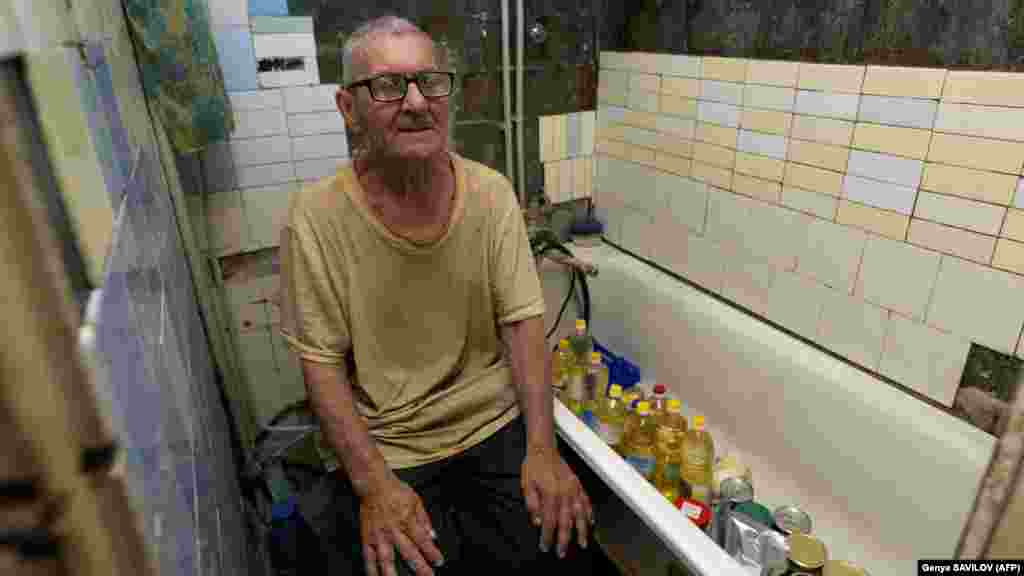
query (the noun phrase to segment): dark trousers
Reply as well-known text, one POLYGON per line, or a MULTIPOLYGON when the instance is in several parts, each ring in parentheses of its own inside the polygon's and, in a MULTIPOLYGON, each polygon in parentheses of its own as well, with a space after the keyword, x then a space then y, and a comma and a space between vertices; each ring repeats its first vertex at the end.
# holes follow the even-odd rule
MULTIPOLYGON (((530 522, 520 484, 520 469, 525 456, 526 438, 524 422, 517 418, 480 444, 448 459, 414 468, 395 470, 398 477, 412 487, 421 498, 438 536, 436 542, 445 559, 444 567, 434 570, 437 575, 480 573, 480 568, 516 568, 545 570, 537 574, 550 574, 557 570, 568 570, 572 573, 591 574, 595 542, 589 537, 587 550, 579 549, 574 529, 572 541, 563 560, 556 557, 554 544, 546 554, 539 550, 541 530, 530 522)), ((328 559, 329 574, 365 575, 359 528, 359 503, 344 472, 339 470, 334 476, 334 487, 329 520, 323 531, 322 543, 328 559)), ((412 574, 403 561, 398 561, 398 574, 412 574)))

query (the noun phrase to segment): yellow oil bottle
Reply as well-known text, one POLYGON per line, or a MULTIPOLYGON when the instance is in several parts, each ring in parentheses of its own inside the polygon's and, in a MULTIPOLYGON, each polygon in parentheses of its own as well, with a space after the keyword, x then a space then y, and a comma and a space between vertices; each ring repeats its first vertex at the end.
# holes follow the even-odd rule
POLYGON ((628 442, 635 419, 635 413, 636 405, 639 401, 641 397, 634 389, 623 393, 623 402, 625 415, 623 433, 623 438, 620 444, 619 452, 622 454, 622 449, 628 442))
POLYGON ((598 434, 598 426, 597 413, 603 400, 607 398, 608 380, 608 368, 602 364, 600 352, 591 352, 585 378, 583 415, 583 420, 594 432, 598 434))
POLYGON ((626 460, 645 478, 649 481, 653 481, 656 458, 655 457, 655 449, 656 423, 650 412, 650 406, 648 402, 642 401, 637 404, 635 416, 628 440, 623 449, 626 460))
POLYGON ((704 429, 704 416, 698 415, 693 418, 693 428, 686 431, 683 441, 683 447, 682 478, 691 486, 693 498, 711 506, 711 488, 713 477, 714 446, 711 434, 704 429))
POLYGON ((568 381, 569 370, 572 365, 572 356, 569 347, 569 343, 567 339, 561 339, 558 344, 558 348, 552 356, 552 385, 556 392, 556 397, 564 403, 566 400, 566 392, 568 381))
POLYGON ((686 419, 681 414, 681 402, 677 399, 670 399, 666 404, 665 412, 657 418, 656 448, 655 486, 669 501, 674 503, 679 493, 683 455, 682 446, 684 437, 686 433, 686 419))
POLYGON ((624 432, 626 413, 621 386, 617 384, 612 384, 609 389, 608 397, 603 399, 599 406, 597 415, 598 427, 598 435, 612 448, 617 450, 621 448, 624 432))
POLYGON ((585 374, 582 366, 574 364, 569 369, 569 375, 565 393, 565 406, 578 417, 582 419, 583 415, 584 399, 585 395, 584 390, 584 380, 585 374))

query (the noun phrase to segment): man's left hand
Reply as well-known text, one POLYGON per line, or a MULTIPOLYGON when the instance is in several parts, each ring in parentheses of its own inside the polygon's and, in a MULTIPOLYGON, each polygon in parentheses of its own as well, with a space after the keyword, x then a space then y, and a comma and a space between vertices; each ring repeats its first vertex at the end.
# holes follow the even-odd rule
POLYGON ((562 458, 555 447, 544 447, 530 446, 521 468, 521 483, 528 511, 534 523, 542 529, 540 548, 545 552, 551 549, 553 537, 557 531, 557 553, 560 558, 564 556, 570 540, 572 530, 575 526, 580 547, 586 548, 589 525, 593 524, 593 513, 590 501, 576 476, 562 458))

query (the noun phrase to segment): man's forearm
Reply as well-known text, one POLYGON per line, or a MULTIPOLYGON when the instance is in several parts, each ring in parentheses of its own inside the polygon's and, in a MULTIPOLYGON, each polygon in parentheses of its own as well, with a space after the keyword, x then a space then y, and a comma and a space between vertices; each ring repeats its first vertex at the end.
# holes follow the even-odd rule
POLYGON ((319 419, 325 439, 340 460, 358 496, 363 497, 374 485, 378 484, 392 472, 369 434, 365 421, 356 410, 350 382, 343 367, 302 361, 304 380, 312 406, 319 419))
POLYGON ((553 412, 553 398, 546 368, 547 362, 547 354, 545 348, 543 317, 540 316, 501 326, 503 339, 509 347, 512 367, 512 378, 518 392, 519 405, 526 423, 528 445, 533 448, 546 449, 555 447, 553 412))

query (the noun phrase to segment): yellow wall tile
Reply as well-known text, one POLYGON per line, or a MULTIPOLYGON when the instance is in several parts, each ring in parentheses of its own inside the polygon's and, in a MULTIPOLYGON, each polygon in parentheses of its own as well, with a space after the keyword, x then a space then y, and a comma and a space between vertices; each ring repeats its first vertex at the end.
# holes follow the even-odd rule
POLYGON ((885 237, 900 240, 904 239, 908 227, 909 217, 898 213, 883 210, 844 200, 840 200, 836 219, 838 223, 863 229, 885 237))
POLYGON ((785 136, 789 134, 793 119, 793 115, 790 113, 775 111, 750 109, 743 109, 741 115, 741 127, 748 130, 785 136))
POLYGON ((899 97, 915 97, 936 99, 940 97, 947 70, 943 69, 938 69, 880 66, 868 66, 866 72, 862 91, 864 94, 899 97))
POLYGON ((839 199, 833 196, 805 190, 793 187, 784 187, 781 196, 781 204, 789 208, 828 220, 835 220, 839 199))
POLYGON ((795 87, 797 82, 799 63, 790 61, 748 60, 746 82, 750 84, 756 84, 791 87, 795 87))
POLYGON ((1018 177, 1011 175, 932 163, 925 163, 921 185, 922 189, 974 199, 997 204, 1008 205, 1012 203, 1018 177))
POLYGON ((658 133, 656 136, 657 144, 657 148, 661 151, 677 156, 688 157, 692 157, 692 149, 693 141, 681 138, 672 134, 658 133))
POLYGON ((737 152, 736 157, 735 171, 742 174, 776 182, 782 182, 784 174, 785 162, 774 158, 742 152, 737 152))
POLYGON ((626 141, 626 126, 621 124, 611 124, 600 130, 600 136, 599 140, 607 140, 626 141))
POLYGON ((999 239, 996 246, 992 264, 995 268, 1000 268, 1021 274, 1024 274, 1024 244, 1005 239, 999 239))
POLYGON ((731 169, 735 161, 735 151, 731 149, 702 142, 695 142, 693 145, 693 156, 694 160, 721 167, 731 169))
POLYGON ((785 172, 784 183, 788 186, 793 186, 813 191, 837 196, 841 196, 843 174, 805 165, 787 162, 785 172))
POLYGON ((656 128, 658 118, 657 114, 647 112, 632 110, 625 110, 623 117, 623 123, 632 126, 653 130, 656 128))
POLYGON ((850 146, 855 123, 842 120, 799 115, 794 115, 791 133, 791 138, 814 141, 839 146, 850 146))
POLYGON ((597 146, 597 152, 605 155, 627 160, 629 159, 629 145, 621 141, 609 140, 601 140, 597 146))
POLYGON ((845 173, 850 149, 846 147, 834 146, 815 142, 800 140, 791 140, 788 144, 788 161, 809 165, 845 173))
POLYGON ((548 132, 549 130, 548 117, 544 116, 538 117, 539 123, 539 137, 538 144, 540 160, 542 163, 548 161, 548 132))
POLYGON ((914 212, 915 217, 952 226, 963 228, 983 234, 998 235, 1008 208, 987 203, 967 199, 960 197, 924 191, 920 191, 917 196, 914 212))
POLYGON ((911 128, 887 126, 867 123, 857 123, 855 128, 852 147, 860 149, 874 151, 917 159, 924 159, 927 153, 932 131, 911 128))
POLYGON ((802 62, 799 68, 799 88, 807 90, 818 90, 828 92, 860 93, 863 82, 865 66, 809 63, 802 62))
POLYGON ((1024 156, 1024 143, 1000 141, 974 137, 940 133, 936 132, 933 135, 927 158, 930 161, 984 170, 1019 174, 1024 156))
POLYGON ((738 129, 734 128, 705 123, 698 122, 696 126, 695 135, 695 139, 699 141, 714 144, 718 146, 735 149, 737 144, 738 129))
POLYGON ((552 117, 551 155, 550 160, 554 161, 564 159, 564 144, 564 127, 565 129, 564 115, 558 115, 552 117))
POLYGON ((716 80, 736 82, 742 82, 746 79, 747 59, 715 57, 704 57, 702 63, 702 78, 716 80))
POLYGON ((676 174, 680 176, 689 176, 691 168, 691 159, 660 152, 656 152, 655 163, 656 169, 676 174))
POLYGON ((545 191, 549 202, 554 203, 560 200, 559 191, 560 193, 559 182, 560 171, 558 163, 554 162, 544 163, 545 179, 545 191))
POLYGON ((662 94, 660 98, 660 109, 661 113, 674 115, 683 117, 694 118, 697 116, 697 100, 689 97, 682 97, 666 94, 662 94))
POLYGON ((1016 73, 966 71, 951 70, 947 75, 942 96, 945 101, 1008 106, 1024 106, 1024 75, 1016 73))
POLYGON ((1024 242, 1024 210, 1010 208, 1008 212, 1002 229, 1001 236, 1024 242))
POLYGON ((996 238, 913 218, 908 233, 907 241, 913 244, 984 264, 988 264, 991 260, 995 244, 996 238))
POLYGON ((774 182, 751 177, 734 172, 732 186, 733 191, 741 194, 777 204, 780 200, 781 186, 780 182, 774 182))
POLYGON ((626 52, 622 54, 622 60, 626 68, 635 71, 642 72, 646 71, 651 58, 649 53, 639 52, 626 52))
POLYGON ((700 91, 700 81, 694 78, 672 77, 663 77, 661 84, 661 91, 663 94, 688 98, 698 98, 700 91))
POLYGON ((577 195, 575 177, 572 160, 566 159, 558 162, 560 172, 559 177, 559 187, 560 197, 562 201, 569 201, 575 199, 577 195))
POLYGON ((587 177, 586 170, 587 166, 584 158, 575 158, 571 160, 573 172, 574 192, 574 198, 584 198, 589 196, 586 191, 587 177))
POLYGON ((655 150, 637 146, 628 146, 629 160, 644 165, 654 167, 655 165, 655 150))
POLYGON ((691 169, 690 177, 716 187, 728 190, 730 186, 732 173, 730 170, 707 164, 701 162, 693 161, 691 169))
POLYGON ((632 74, 630 78, 629 90, 634 91, 641 91, 656 92, 660 91, 660 85, 661 81, 660 76, 653 74, 632 74))

